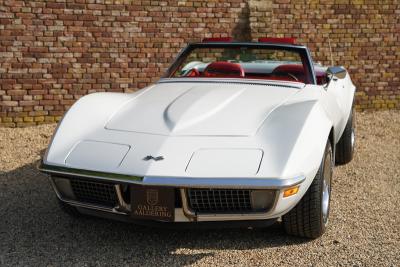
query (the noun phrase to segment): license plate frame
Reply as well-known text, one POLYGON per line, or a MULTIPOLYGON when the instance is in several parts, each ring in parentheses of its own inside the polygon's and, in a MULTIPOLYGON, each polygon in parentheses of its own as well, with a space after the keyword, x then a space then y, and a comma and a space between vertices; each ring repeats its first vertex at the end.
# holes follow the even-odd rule
POLYGON ((133 185, 130 187, 131 201, 131 216, 133 219, 144 220, 152 220, 169 222, 173 222, 175 218, 175 192, 174 188, 154 186, 149 186, 133 185))

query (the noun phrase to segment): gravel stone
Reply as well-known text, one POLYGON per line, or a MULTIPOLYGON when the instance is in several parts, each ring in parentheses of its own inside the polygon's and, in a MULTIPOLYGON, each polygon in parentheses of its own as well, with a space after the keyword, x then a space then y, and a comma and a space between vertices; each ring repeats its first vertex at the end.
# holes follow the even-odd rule
POLYGON ((333 195, 330 220, 327 232, 320 238, 312 241, 285 235, 279 223, 267 228, 245 229, 179 229, 175 230, 146 227, 94 218, 72 218, 62 212, 57 205, 55 196, 45 175, 38 172, 36 166, 50 139, 56 125, 45 125, 27 128, 14 129, 0 128, 0 266, 167 266, 173 265, 214 266, 353 266, 400 266, 400 110, 357 114, 357 140, 355 157, 350 164, 334 168, 333 195))

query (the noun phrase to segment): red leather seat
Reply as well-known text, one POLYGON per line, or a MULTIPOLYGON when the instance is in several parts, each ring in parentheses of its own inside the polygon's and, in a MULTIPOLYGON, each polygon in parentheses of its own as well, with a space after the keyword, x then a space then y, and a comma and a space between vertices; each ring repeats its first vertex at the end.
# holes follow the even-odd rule
POLYGON ((203 73, 204 77, 212 77, 231 78, 243 78, 245 77, 245 73, 243 69, 240 65, 236 63, 225 62, 219 61, 221 62, 215 62, 211 63, 205 68, 203 73))
POLYGON ((300 82, 305 82, 306 78, 305 72, 303 66, 304 65, 296 64, 283 64, 285 65, 281 65, 275 68, 272 73, 274 75, 280 76, 282 77, 283 75, 287 76, 287 79, 285 80, 291 81, 295 81, 295 79, 291 79, 290 77, 292 76, 285 74, 291 74, 295 76, 298 80, 300 82))

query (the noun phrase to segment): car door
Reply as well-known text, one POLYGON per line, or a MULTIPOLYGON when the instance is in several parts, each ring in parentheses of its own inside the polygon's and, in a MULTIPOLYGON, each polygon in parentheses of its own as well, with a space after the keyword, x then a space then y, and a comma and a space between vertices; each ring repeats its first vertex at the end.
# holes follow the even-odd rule
POLYGON ((340 137, 346 125, 352 106, 353 97, 354 93, 354 86, 351 82, 349 75, 346 70, 340 77, 336 76, 332 76, 328 84, 323 88, 326 92, 328 102, 331 110, 330 111, 334 119, 335 138, 337 141, 340 137))

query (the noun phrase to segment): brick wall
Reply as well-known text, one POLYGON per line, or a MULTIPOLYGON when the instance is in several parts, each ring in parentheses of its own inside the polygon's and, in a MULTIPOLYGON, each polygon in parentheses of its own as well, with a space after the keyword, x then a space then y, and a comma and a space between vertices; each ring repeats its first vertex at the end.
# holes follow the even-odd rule
POLYGON ((298 42, 310 46, 316 61, 326 64, 330 64, 328 35, 331 42, 335 64, 347 66, 358 89, 356 104, 359 109, 400 108, 400 45, 400 5, 398 1, 348 0, 324 0, 302 1, 277 0, 173 1, 146 1, 76 0, 22 1, 0 0, 0 126, 22 126, 57 121, 70 106, 82 95, 99 91, 129 92, 145 86, 158 78, 185 43, 198 41, 205 37, 232 36, 240 40, 250 40, 265 36, 297 36, 298 42))

